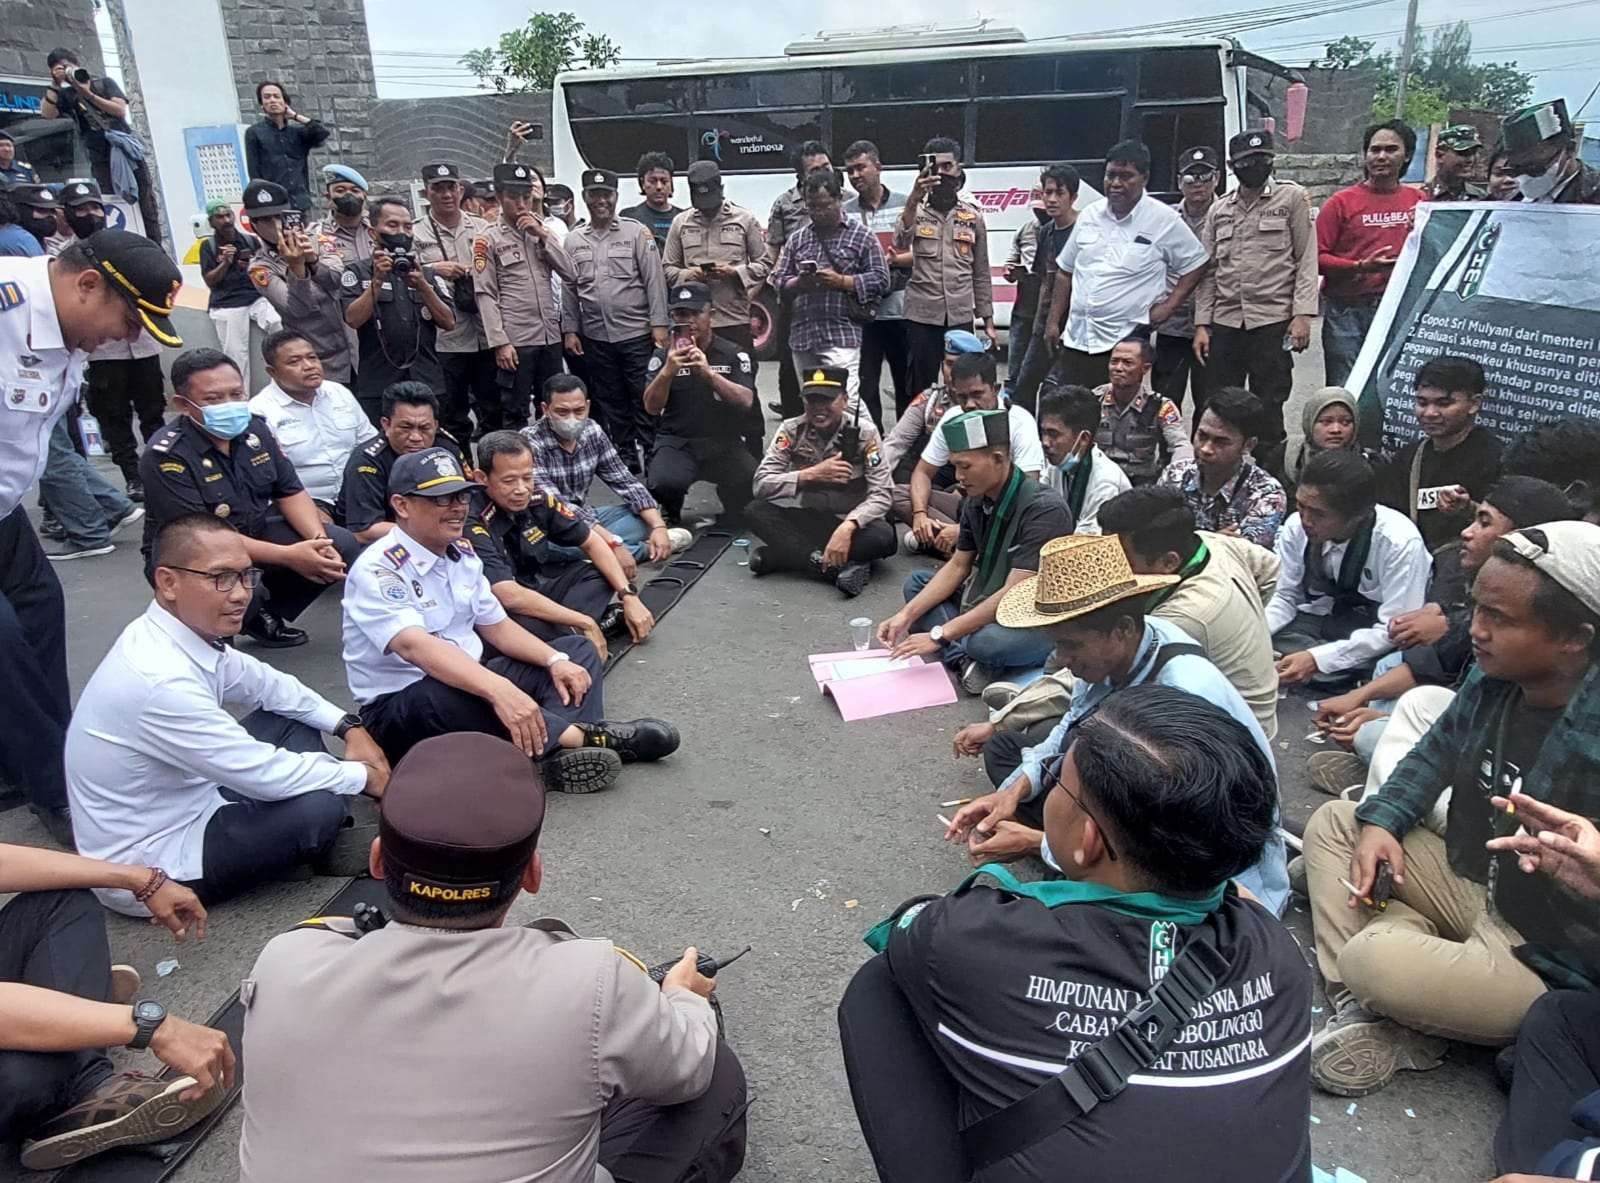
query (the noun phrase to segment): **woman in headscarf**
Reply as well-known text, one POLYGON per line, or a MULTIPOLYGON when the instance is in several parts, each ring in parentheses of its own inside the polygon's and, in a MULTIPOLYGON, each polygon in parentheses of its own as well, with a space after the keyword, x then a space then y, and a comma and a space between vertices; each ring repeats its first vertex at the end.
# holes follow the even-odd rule
POLYGON ((1286 467, 1284 484, 1291 497, 1299 475, 1309 458, 1323 451, 1350 449, 1359 451, 1357 402, 1356 397, 1343 387, 1327 386, 1306 401, 1302 409, 1302 441, 1286 467))

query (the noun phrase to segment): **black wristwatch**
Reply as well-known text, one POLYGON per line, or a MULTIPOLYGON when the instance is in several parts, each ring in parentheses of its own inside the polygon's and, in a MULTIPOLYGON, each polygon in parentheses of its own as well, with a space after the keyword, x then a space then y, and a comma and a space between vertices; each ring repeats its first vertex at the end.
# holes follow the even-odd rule
POLYGON ((626 585, 621 595, 639 597, 639 590, 637 584, 630 580, 626 585))
POLYGON ((136 1033, 126 1046, 131 1049, 140 1050, 146 1049, 155 1033, 165 1020, 168 1012, 161 1003, 150 1000, 139 1000, 132 1005, 132 1012, 136 1027, 136 1033))
POLYGON ((362 720, 357 714, 346 713, 338 722, 333 729, 332 733, 336 738, 343 740, 349 730, 365 726, 362 720))

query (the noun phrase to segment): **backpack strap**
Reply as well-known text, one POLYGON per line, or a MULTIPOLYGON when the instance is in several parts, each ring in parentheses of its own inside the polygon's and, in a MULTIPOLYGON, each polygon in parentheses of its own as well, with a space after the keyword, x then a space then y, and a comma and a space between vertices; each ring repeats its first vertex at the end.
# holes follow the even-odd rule
POLYGON ((1154 682, 1164 668, 1175 658, 1186 655, 1205 656, 1205 650, 1199 645, 1192 642, 1168 642, 1159 646, 1155 653, 1153 661, 1142 682, 1154 682))

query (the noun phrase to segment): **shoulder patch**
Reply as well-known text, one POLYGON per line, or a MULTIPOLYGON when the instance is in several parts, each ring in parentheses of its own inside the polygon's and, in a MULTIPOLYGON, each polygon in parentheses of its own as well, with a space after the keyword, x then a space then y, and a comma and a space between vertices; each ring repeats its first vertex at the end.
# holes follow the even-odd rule
POLYGON ((250 267, 247 273, 253 284, 261 289, 269 285, 271 276, 270 271, 265 264, 258 264, 250 267))
POLYGON ((398 543, 382 551, 383 556, 397 569, 403 566, 409 556, 409 552, 403 544, 398 543))
POLYGON ((908 407, 914 407, 922 405, 926 403, 928 397, 926 392, 915 396, 908 407))
POLYGON ((474 269, 481 272, 486 269, 489 251, 489 239, 487 234, 475 236, 472 245, 473 261, 474 269))
POLYGON ((751 372, 752 367, 752 363, 749 353, 740 350, 737 354, 741 371, 745 373, 751 372))
POLYGON ((0 282, 0 311, 5 311, 23 306, 26 302, 26 298, 19 283, 12 281, 0 282))
POLYGON ((360 474, 380 475, 377 467, 369 465, 359 465, 356 471, 360 474))
POLYGON ((409 597, 408 589, 404 581, 397 573, 385 570, 380 570, 377 575, 377 581, 381 595, 387 600, 398 603, 404 603, 409 597))
POLYGON ((1181 414, 1177 408, 1170 400, 1163 397, 1159 406, 1158 416, 1162 424, 1167 425, 1181 422, 1181 414))
POLYGON ((664 363, 663 357, 659 354, 652 356, 647 366, 647 371, 653 373, 661 369, 664 363))
POLYGON ((470 542, 469 542, 464 535, 455 541, 454 545, 464 554, 475 556, 475 550, 470 542))
POLYGON ((868 468, 876 468, 880 466, 882 462, 881 452, 878 443, 874 442, 868 444, 865 453, 866 464, 868 468))
POLYGON ((159 471, 176 475, 185 473, 187 471, 185 465, 176 461, 164 461, 159 463, 159 471))
POLYGON ((792 446, 792 441, 786 428, 778 431, 775 435, 773 441, 773 447, 779 451, 788 451, 792 446))
POLYGON ((341 278, 341 287, 348 289, 353 289, 358 285, 359 280, 356 274, 351 270, 345 270, 341 278))

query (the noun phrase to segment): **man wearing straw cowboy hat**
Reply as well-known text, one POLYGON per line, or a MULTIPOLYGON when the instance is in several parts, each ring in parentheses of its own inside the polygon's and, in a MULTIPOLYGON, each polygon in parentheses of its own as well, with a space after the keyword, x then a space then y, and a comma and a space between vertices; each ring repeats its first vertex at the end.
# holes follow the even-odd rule
POLYGON ((1008 413, 1000 409, 964 413, 944 421, 938 429, 949 449, 963 497, 959 511, 959 533, 954 553, 937 571, 914 571, 904 584, 905 607, 878 626, 877 640, 897 657, 935 655, 947 666, 960 669, 963 689, 976 694, 1002 670, 1040 667, 1050 652, 1050 639, 1036 632, 1005 627, 994 621, 1002 593, 1038 570, 1040 549, 1051 539, 1072 533, 1073 516, 1060 496, 1027 476, 1012 460, 1008 413))
MULTIPOLYGON (((1020 750, 1015 769, 1001 783, 999 789, 964 806, 953 818, 946 837, 967 842, 974 853, 987 857, 1037 852, 1050 863, 1048 848, 1041 848, 1044 767, 1069 747, 1072 729, 1099 709, 1109 695, 1133 685, 1155 683, 1185 690, 1217 705, 1239 721, 1271 762, 1271 746, 1243 698, 1186 633, 1171 623, 1144 614, 1154 599, 1179 581, 1174 575, 1134 575, 1117 535, 1056 538, 1042 548, 1038 575, 1017 582, 1000 600, 995 618, 1005 628, 1036 631, 1079 680, 1070 709, 1042 744, 1020 750)), ((1238 879, 1276 915, 1288 898, 1285 846, 1275 833, 1256 864, 1238 879)))

